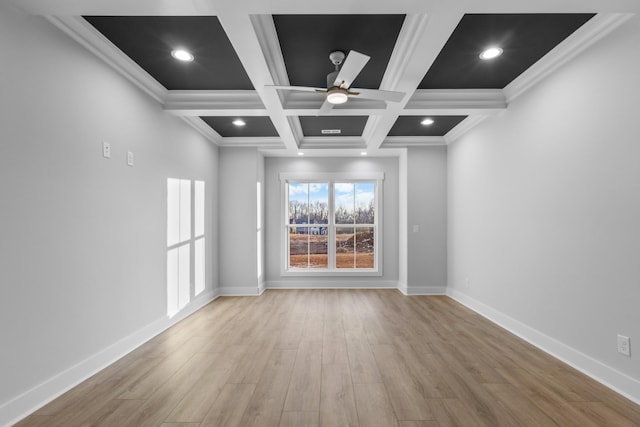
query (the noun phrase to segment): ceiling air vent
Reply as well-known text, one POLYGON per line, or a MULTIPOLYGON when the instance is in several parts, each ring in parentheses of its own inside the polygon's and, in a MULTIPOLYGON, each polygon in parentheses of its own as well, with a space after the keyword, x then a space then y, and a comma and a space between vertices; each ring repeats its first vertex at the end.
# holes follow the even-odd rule
POLYGON ((322 129, 321 132, 323 135, 328 134, 341 134, 341 129, 322 129))

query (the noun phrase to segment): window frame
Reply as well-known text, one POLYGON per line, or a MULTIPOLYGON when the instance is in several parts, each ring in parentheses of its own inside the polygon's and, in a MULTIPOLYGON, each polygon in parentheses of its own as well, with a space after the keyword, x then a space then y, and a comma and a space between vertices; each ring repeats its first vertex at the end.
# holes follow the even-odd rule
POLYGON ((383 194, 384 172, 310 173, 282 173, 278 174, 281 185, 280 222, 281 247, 280 262, 280 275, 286 277, 352 276, 382 276, 383 244, 383 194), (289 269, 289 238, 289 213, 288 186, 289 182, 304 183, 328 183, 329 205, 328 237, 328 268, 321 268, 305 269, 299 268, 289 269), (374 268, 336 268, 335 263, 336 242, 335 237, 336 228, 346 224, 335 224, 334 183, 352 183, 371 182, 375 183, 374 206, 375 211, 374 224, 348 224, 355 228, 374 226, 374 268))

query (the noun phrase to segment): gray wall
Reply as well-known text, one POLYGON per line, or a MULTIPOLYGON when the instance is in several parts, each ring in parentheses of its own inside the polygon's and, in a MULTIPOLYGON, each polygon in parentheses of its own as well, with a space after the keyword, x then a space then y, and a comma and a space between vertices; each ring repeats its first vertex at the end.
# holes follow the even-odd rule
POLYGON ((26 16, 3 3, 0 7, 0 104, 0 283, 0 425, 3 403, 40 384, 124 338, 166 316, 166 179, 173 176, 207 181, 207 290, 210 295, 217 282, 216 216, 218 150, 178 118, 166 115, 157 104, 100 60, 40 17, 26 16), (103 159, 100 145, 104 139, 112 144, 112 159, 103 159), (126 166, 126 151, 135 152, 135 167, 126 166))
POLYGON ((266 280, 268 286, 293 286, 297 287, 314 286, 362 286, 364 282, 370 286, 397 286, 399 268, 398 243, 398 189, 399 183, 398 158, 279 158, 269 157, 265 159, 266 235, 265 255, 266 261, 266 280), (281 255, 280 245, 282 228, 281 221, 281 184, 279 178, 280 172, 384 172, 383 195, 384 202, 383 217, 383 277, 282 277, 280 273, 281 255))
POLYGON ((257 181, 261 179, 263 158, 261 154, 254 148, 221 148, 220 153, 220 239, 218 243, 220 258, 220 283, 222 293, 228 295, 255 295, 258 291, 259 281, 257 275, 257 240, 256 236, 257 214, 257 181))
POLYGON ((512 103, 504 113, 486 121, 449 147, 448 189, 448 285, 454 294, 470 297, 487 310, 503 314, 549 344, 554 350, 595 369, 603 368, 601 374, 607 382, 615 379, 640 401, 640 353, 636 350, 631 358, 616 354, 616 334, 632 337, 632 350, 640 341, 640 165, 640 83, 640 20, 635 17, 512 103))
POLYGON ((433 147, 412 147, 408 149, 407 158, 407 228, 408 238, 407 263, 407 293, 411 294, 426 293, 444 293, 446 285, 446 277, 447 211, 446 207, 447 203, 447 146, 435 146, 433 147), (418 226, 418 230, 414 232, 414 226, 418 226))

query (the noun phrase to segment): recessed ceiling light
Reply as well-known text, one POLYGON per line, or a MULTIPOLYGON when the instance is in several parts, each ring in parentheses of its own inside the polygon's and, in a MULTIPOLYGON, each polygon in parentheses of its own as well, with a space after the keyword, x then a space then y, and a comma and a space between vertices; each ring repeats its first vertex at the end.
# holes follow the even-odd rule
POLYGON ((243 120, 239 119, 235 119, 232 123, 234 125, 238 127, 241 127, 246 125, 246 124, 243 120))
POLYGON ((481 52, 482 53, 478 56, 483 60, 487 60, 495 58, 499 56, 503 53, 503 50, 499 47, 497 47, 493 46, 488 48, 481 52))
POLYGON ((297 156, 303 156, 304 154, 304 153, 299 151, 297 154, 299 155, 297 156))
POLYGON ((190 62, 194 60, 194 56, 189 52, 183 49, 176 49, 171 52, 172 57, 173 57, 178 60, 185 62, 190 62))
POLYGON ((432 125, 434 122, 435 121, 431 118, 426 118, 421 121, 421 123, 422 125, 427 126, 432 125))
POLYGON ((363 156, 366 156, 367 154, 366 150, 365 152, 363 152, 359 153, 363 156))

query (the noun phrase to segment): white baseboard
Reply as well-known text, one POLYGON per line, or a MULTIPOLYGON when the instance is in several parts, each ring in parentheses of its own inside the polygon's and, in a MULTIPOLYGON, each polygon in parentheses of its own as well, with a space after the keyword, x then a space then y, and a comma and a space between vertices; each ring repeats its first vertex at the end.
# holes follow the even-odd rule
POLYGON ((363 280, 355 281, 325 280, 321 281, 315 280, 299 280, 294 281, 265 281, 266 289, 396 289, 399 284, 395 281, 379 281, 363 280))
POLYGON ((446 286, 434 286, 424 287, 408 286, 403 283, 398 283, 398 289, 406 296, 432 295, 446 295, 447 291, 446 286))
POLYGON ((182 310, 172 318, 165 316, 155 321, 95 354, 16 397, 0 405, 0 426, 10 426, 22 419, 111 364, 160 333, 192 314, 219 296, 216 288, 212 291, 205 292, 193 300, 182 310))
POLYGON ((537 330, 530 327, 455 289, 447 288, 447 295, 491 321, 521 338, 545 352, 562 361, 636 403, 640 405, 640 381, 625 374, 537 330))
POLYGON ((261 295, 262 291, 261 291, 259 286, 224 286, 220 288, 220 296, 257 296, 261 295))

